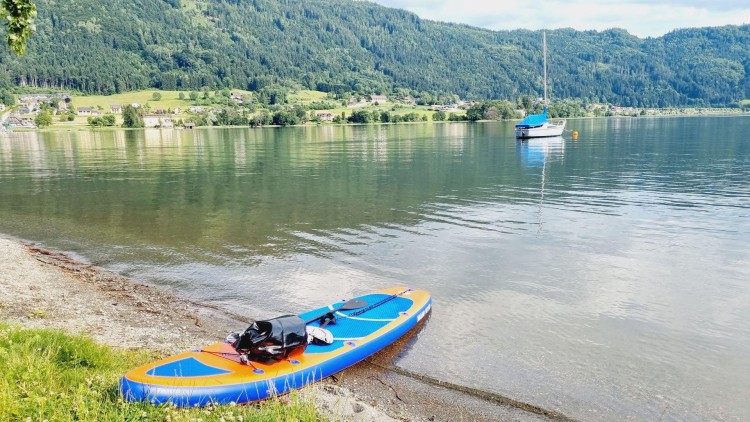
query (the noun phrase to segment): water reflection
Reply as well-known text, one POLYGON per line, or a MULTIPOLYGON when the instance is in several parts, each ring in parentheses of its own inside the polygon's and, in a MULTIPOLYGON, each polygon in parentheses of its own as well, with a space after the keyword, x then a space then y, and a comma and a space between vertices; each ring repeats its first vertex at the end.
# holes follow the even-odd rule
POLYGON ((448 380, 501 393, 586 420, 639 419, 745 419, 750 410, 741 398, 750 387, 743 368, 750 367, 750 287, 750 145, 745 139, 750 127, 748 120, 706 119, 610 119, 570 121, 582 135, 577 142, 556 138, 515 142, 512 123, 386 125, 175 131, 104 131, 52 133, 16 133, 0 140, 0 231, 74 252, 95 263, 250 316, 290 312, 386 286, 407 283, 432 291, 436 310, 418 340, 398 363, 448 380))
POLYGON ((534 138, 526 140, 517 140, 517 146, 518 152, 524 165, 528 167, 544 167, 548 161, 560 160, 564 158, 565 146, 565 139, 561 136, 556 137, 542 138, 534 138))
POLYGON ((540 182, 538 206, 537 211, 537 235, 540 234, 543 228, 543 214, 547 176, 547 168, 552 162, 564 159, 565 141, 561 135, 557 137, 539 138, 534 138, 522 140, 517 140, 517 151, 523 164, 529 168, 541 168, 541 178, 540 182))

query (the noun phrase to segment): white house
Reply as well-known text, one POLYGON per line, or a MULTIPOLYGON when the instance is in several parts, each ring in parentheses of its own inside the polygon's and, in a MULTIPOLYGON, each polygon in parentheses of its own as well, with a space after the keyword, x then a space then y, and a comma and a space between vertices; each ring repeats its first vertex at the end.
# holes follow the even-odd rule
POLYGON ((381 104, 384 103, 388 102, 388 100, 387 96, 383 95, 371 95, 371 102, 375 103, 376 102, 381 104))
POLYGON ((331 122, 332 121, 334 116, 332 113, 328 112, 319 112, 321 113, 317 113, 317 116, 320 120, 325 121, 331 122))
POLYGON ((159 114, 148 114, 143 116, 144 126, 148 128, 160 127, 163 128, 170 128, 174 127, 171 115, 159 114))

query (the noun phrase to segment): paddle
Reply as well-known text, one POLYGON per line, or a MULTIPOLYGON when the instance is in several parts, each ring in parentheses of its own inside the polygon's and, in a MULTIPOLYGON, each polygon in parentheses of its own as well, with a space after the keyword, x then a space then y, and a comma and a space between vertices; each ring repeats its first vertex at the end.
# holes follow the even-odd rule
POLYGON ((306 321, 306 325, 319 320, 323 321, 322 327, 324 327, 334 319, 335 319, 334 313, 340 311, 351 310, 361 308, 368 305, 366 301, 359 299, 350 299, 339 307, 330 310, 316 317, 306 321))
MULTIPOLYGON (((307 324, 320 320, 321 324, 320 328, 325 328, 329 323, 334 323, 337 318, 333 313, 339 310, 347 310, 361 308, 368 304, 364 300, 352 299, 340 307, 307 322, 307 324), (344 309, 345 306, 350 306, 346 309, 344 309)), ((412 290, 407 288, 406 290, 399 292, 387 297, 379 302, 375 303, 348 315, 343 316, 342 318, 348 318, 360 315, 368 311, 378 307, 399 296, 412 290)))

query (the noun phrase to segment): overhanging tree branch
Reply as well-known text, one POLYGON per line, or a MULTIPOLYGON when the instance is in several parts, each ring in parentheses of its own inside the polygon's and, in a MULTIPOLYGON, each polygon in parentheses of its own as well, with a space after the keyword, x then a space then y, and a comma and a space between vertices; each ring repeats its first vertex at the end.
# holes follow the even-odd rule
POLYGON ((11 50, 17 54, 21 55, 25 54, 27 41, 35 30, 35 19, 37 15, 36 6, 29 0, 2 0, 2 9, 0 9, 0 16, 7 26, 7 33, 6 40, 11 50))

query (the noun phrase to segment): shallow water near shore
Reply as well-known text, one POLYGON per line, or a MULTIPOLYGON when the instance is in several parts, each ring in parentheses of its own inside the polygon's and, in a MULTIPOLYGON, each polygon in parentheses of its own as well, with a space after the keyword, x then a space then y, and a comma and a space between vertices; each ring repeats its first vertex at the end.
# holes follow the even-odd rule
POLYGON ((509 123, 330 126, 301 128, 35 133, 16 133, 0 138, 0 231, 76 254, 79 258, 188 297, 252 317, 304 311, 320 304, 391 285, 406 284, 430 290, 435 300, 433 316, 394 363, 411 371, 503 395, 585 420, 742 420, 750 418, 750 375, 750 164, 750 117, 688 117, 570 120, 567 125, 581 136, 516 142, 509 123))

